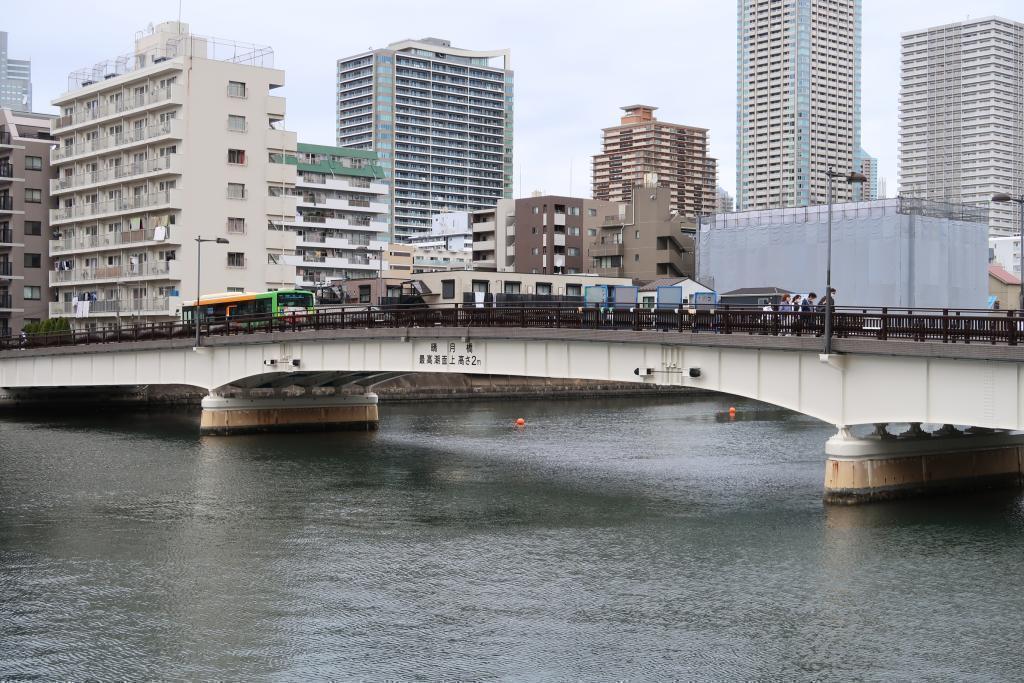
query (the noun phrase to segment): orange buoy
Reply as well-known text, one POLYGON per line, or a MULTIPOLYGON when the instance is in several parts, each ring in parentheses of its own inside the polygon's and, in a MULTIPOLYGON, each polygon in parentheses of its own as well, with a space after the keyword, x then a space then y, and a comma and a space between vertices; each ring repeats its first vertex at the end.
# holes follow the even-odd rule
POLYGON ((526 425, 526 420, 522 418, 518 418, 516 421, 516 425, 521 427, 526 425))
POLYGON ((737 411, 735 407, 731 406, 728 411, 730 416, 735 416, 737 411))

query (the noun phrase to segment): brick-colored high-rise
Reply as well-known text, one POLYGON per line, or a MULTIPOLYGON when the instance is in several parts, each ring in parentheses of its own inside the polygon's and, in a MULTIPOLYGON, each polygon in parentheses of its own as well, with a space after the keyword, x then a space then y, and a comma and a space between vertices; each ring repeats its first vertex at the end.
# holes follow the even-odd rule
POLYGON ((624 106, 620 125, 603 129, 603 152, 593 157, 593 195, 595 199, 623 203, 631 201, 633 188, 644 183, 645 178, 656 173, 659 185, 671 189, 671 208, 684 216, 707 215, 715 213, 717 160, 709 156, 709 134, 707 129, 658 121, 654 115, 655 107, 644 105, 624 106))

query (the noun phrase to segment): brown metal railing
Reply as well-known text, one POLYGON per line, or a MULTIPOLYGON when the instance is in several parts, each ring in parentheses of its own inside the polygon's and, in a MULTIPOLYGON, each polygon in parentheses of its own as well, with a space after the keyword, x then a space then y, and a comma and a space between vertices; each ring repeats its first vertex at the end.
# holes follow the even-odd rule
MULTIPOLYGON (((459 327, 650 331, 702 334, 820 337, 824 330, 824 312, 785 312, 726 307, 710 310, 588 307, 570 303, 526 302, 513 305, 482 306, 467 304, 426 308, 421 306, 350 306, 318 308, 314 313, 208 319, 200 322, 201 337, 211 337, 319 330, 459 327)), ((948 343, 983 343, 1016 345, 1024 335, 1024 317, 1017 311, 868 308, 836 308, 833 320, 834 337, 948 343)), ((98 330, 0 338, 0 349, 55 347, 154 340, 194 338, 196 329, 191 322, 172 322, 115 326, 98 330)))

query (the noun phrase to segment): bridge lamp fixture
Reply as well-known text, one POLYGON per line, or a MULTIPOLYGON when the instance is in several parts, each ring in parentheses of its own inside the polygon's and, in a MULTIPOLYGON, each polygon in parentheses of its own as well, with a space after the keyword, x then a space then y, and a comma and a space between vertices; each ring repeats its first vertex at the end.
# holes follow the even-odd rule
POLYGON ((824 353, 827 357, 832 351, 833 315, 834 302, 832 294, 831 269, 832 265, 833 192, 833 181, 838 179, 850 184, 863 183, 867 181, 867 177, 863 173, 853 172, 842 174, 829 167, 826 172, 827 184, 827 196, 828 214, 827 235, 826 282, 824 294, 826 304, 824 338, 824 353))
POLYGON ((198 235, 195 239, 197 246, 197 267, 196 271, 197 279, 197 284, 195 305, 193 311, 193 323, 195 327, 195 348, 201 347, 200 327, 199 322, 201 291, 201 252, 202 244, 210 242, 218 244, 227 244, 230 242, 225 238, 221 237, 213 238, 204 238, 198 235))
MULTIPOLYGON (((992 196, 992 201, 998 203, 1007 203, 1012 202, 1018 204, 1018 211, 1020 218, 1020 231, 1018 235, 1021 240, 1021 244, 1017 247, 1020 253, 1018 267, 1022 278, 1024 278, 1024 195, 1016 197, 1006 193, 997 193, 992 196)), ((1024 283, 1020 287, 1017 310, 1024 311, 1024 283)))

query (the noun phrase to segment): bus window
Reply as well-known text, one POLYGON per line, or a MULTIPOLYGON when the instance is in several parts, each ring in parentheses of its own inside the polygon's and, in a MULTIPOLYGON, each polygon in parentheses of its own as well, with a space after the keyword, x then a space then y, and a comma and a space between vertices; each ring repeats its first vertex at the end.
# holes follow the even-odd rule
POLYGON ((313 304, 313 296, 311 292, 276 292, 278 309, 285 307, 299 307, 307 309, 312 308, 313 304))

